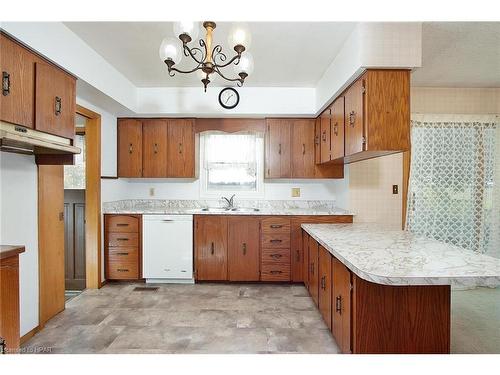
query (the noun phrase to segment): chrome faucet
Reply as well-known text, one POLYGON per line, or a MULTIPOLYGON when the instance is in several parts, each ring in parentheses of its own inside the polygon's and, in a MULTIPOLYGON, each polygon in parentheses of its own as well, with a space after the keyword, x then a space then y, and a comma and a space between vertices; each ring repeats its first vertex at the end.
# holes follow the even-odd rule
POLYGON ((226 209, 230 210, 234 209, 234 200, 235 194, 234 194, 229 198, 225 197, 221 197, 223 198, 221 199, 225 201, 227 205, 226 204, 226 209))

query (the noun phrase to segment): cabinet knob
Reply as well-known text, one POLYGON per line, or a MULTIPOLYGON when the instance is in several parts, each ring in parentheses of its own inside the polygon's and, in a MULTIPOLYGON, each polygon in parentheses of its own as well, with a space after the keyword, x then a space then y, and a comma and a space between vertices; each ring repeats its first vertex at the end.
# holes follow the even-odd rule
POLYGON ((242 244, 243 255, 246 255, 247 249, 247 244, 245 243, 242 244))
POLYGON ((10 94, 10 75, 8 72, 4 71, 2 73, 2 92, 3 96, 6 96, 10 94))
POLYGON ((157 154, 158 152, 158 144, 156 143, 154 143, 154 154, 157 154))
POLYGON ((62 113, 62 99, 60 97, 56 96, 55 99, 55 115, 58 116, 62 113))
POLYGON ((133 145, 131 142, 129 145, 129 154, 132 154, 133 150, 133 145))
POLYGON ((179 154, 182 154, 183 148, 183 144, 181 143, 179 143, 179 152, 178 150, 179 154))

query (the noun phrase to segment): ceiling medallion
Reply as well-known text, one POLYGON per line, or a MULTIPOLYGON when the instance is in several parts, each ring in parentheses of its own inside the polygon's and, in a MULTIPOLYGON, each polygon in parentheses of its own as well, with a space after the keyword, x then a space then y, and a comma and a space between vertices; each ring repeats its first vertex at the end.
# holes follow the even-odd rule
POLYGON ((200 72, 200 77, 204 87, 205 93, 210 80, 210 75, 216 73, 225 80, 232 82, 236 82, 238 86, 242 86, 247 76, 253 72, 253 56, 247 51, 250 43, 250 34, 244 25, 235 25, 232 30, 229 36, 229 43, 237 54, 228 60, 226 54, 222 52, 222 46, 219 44, 212 48, 213 40, 213 33, 216 26, 215 22, 210 21, 206 21, 202 24, 206 31, 206 37, 198 42, 200 47, 190 47, 188 44, 197 38, 198 34, 199 26, 197 22, 178 22, 174 23, 174 33, 182 43, 182 47, 177 39, 173 38, 165 38, 162 42, 160 46, 159 52, 161 60, 167 65, 170 76, 174 76, 176 72, 181 73, 187 73, 200 72), (182 60, 182 55, 189 57, 197 64, 193 69, 184 71, 174 67, 182 60), (238 77, 233 78, 229 78, 225 76, 221 69, 233 64, 234 70, 238 77))

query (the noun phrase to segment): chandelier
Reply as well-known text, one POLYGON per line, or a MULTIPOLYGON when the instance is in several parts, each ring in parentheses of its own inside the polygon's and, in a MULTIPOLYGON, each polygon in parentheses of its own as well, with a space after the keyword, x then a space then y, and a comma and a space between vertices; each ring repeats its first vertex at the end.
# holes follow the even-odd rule
POLYGON ((199 29, 198 22, 178 22, 174 23, 174 34, 181 40, 182 46, 176 38, 165 38, 162 42, 160 46, 159 52, 161 60, 167 65, 169 75, 173 76, 177 73, 182 73, 186 74, 198 71, 204 87, 205 92, 210 81, 210 77, 214 72, 224 79, 231 82, 236 82, 239 87, 242 86, 247 76, 253 72, 253 57, 247 50, 250 44, 250 34, 244 25, 234 25, 229 35, 229 43, 233 48, 236 53, 230 60, 222 50, 222 46, 219 43, 212 48, 213 40, 213 34, 216 27, 216 23, 211 21, 206 21, 202 24, 206 31, 206 37, 198 41, 199 47, 193 46, 189 46, 189 43, 197 38, 199 29), (195 64, 194 68, 187 70, 178 69, 176 66, 182 59, 182 55, 192 59, 195 64), (234 71, 237 76, 233 78, 228 78, 222 70, 232 64, 234 71))

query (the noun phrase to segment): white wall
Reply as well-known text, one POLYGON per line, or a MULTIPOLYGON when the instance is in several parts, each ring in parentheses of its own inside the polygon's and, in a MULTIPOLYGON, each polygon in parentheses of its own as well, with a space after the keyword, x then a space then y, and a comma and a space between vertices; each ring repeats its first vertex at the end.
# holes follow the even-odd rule
POLYGON ((29 156, 0 152, 0 244, 25 245, 26 252, 20 255, 20 334, 23 335, 38 326, 39 309, 38 272, 38 227, 37 204, 37 170, 33 155, 29 156))

